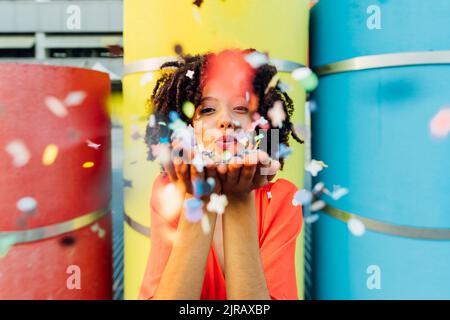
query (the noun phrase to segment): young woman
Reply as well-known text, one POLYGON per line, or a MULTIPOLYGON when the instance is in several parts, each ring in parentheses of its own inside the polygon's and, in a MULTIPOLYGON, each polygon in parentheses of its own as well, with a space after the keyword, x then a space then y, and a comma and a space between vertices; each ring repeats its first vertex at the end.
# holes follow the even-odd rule
POLYGON ((185 57, 177 62, 170 62, 163 65, 164 74, 157 82, 151 100, 156 120, 147 130, 146 141, 149 146, 149 159, 154 160, 154 146, 171 137, 172 132, 167 125, 171 112, 175 111, 185 123, 192 125, 196 144, 203 150, 218 155, 215 160, 227 158, 227 161, 211 161, 203 168, 193 164, 194 152, 183 147, 179 139, 171 142, 172 148, 182 148, 183 152, 179 156, 164 162, 163 171, 154 182, 150 201, 151 211, 151 250, 139 298, 147 299, 298 299, 296 286, 295 255, 296 240, 302 225, 301 206, 293 206, 292 200, 297 189, 295 185, 284 179, 272 180, 277 171, 283 167, 283 158, 269 157, 268 150, 280 151, 278 144, 288 146, 289 135, 302 144, 301 140, 295 133, 290 119, 293 112, 293 103, 287 94, 280 89, 276 76, 276 68, 268 64, 252 67, 246 58, 255 51, 226 50, 219 53, 185 57), (213 181, 213 192, 217 195, 225 195, 228 203, 221 214, 209 209, 210 196, 202 196, 204 214, 209 222, 211 232, 205 232, 200 223, 193 223, 186 217, 185 208, 180 202, 195 197, 193 181, 213 181), (238 137, 243 132, 254 131, 258 134, 264 126, 274 130, 264 130, 266 150, 257 149, 257 143, 248 143, 238 137), (191 101, 195 109, 192 118, 182 106, 186 101, 191 101), (175 214, 166 214, 169 209, 176 208, 175 214))

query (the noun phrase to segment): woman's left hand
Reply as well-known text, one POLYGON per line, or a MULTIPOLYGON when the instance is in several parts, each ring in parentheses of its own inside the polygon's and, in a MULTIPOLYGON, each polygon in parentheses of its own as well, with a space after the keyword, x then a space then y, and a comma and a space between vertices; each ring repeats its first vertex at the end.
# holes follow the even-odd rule
POLYGON ((221 183, 222 191, 227 196, 229 200, 247 200, 251 195, 252 191, 265 185, 271 181, 281 166, 279 161, 271 159, 267 153, 261 150, 257 150, 254 154, 247 154, 242 158, 238 157, 234 157, 226 164, 220 164, 217 169, 221 183))

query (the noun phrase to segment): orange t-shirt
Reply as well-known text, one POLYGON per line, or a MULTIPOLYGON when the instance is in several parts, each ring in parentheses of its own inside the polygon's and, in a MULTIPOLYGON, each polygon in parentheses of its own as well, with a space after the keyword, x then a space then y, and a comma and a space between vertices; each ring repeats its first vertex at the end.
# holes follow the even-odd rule
MULTIPOLYGON (((296 240, 300 232, 302 224, 302 211, 301 206, 293 206, 292 200, 297 188, 294 184, 284 179, 279 179, 255 190, 255 200, 261 258, 269 292, 272 299, 279 300, 294 300, 298 299, 296 282, 295 257, 296 240)), ((151 249, 144 278, 141 287, 139 299, 151 299, 154 295, 171 252, 172 242, 167 239, 167 230, 176 230, 179 218, 169 221, 158 213, 154 197, 151 197, 150 203, 151 209, 151 249)), ((200 300, 226 300, 226 284, 213 243, 208 257, 204 281, 200 300)), ((153 193, 169 183, 169 178, 159 174, 153 185, 153 193)))

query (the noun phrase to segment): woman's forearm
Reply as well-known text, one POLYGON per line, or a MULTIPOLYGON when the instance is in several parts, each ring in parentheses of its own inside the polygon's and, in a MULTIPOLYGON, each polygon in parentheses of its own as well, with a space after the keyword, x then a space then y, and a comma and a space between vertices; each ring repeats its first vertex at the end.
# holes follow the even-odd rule
MULTIPOLYGON (((192 223, 186 220, 184 213, 182 211, 177 230, 177 235, 169 258, 154 297, 153 299, 161 299, 176 300, 181 299, 192 300, 196 300, 200 299, 206 268, 207 259, 209 254, 213 237, 213 233, 206 234, 202 231, 200 223, 192 223)), ((205 210, 205 214, 207 214, 211 225, 211 230, 214 230, 216 219, 216 213, 210 213, 205 210)))
POLYGON ((270 299, 260 254, 256 215, 254 200, 254 193, 252 192, 248 198, 237 201, 231 200, 225 211, 223 220, 225 267, 225 273, 227 292, 227 299, 236 300, 246 299, 251 300, 255 299, 259 300, 270 299))

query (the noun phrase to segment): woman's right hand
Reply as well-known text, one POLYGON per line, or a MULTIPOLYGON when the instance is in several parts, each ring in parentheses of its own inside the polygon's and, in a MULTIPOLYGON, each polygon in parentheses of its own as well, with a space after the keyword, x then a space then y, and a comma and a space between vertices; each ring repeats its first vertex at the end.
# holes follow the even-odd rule
POLYGON ((215 182, 214 187, 212 192, 217 193, 221 193, 221 186, 216 164, 211 163, 206 165, 200 173, 197 169, 196 166, 191 163, 194 157, 193 149, 183 149, 180 141, 174 140, 171 144, 171 158, 164 164, 164 168, 168 175, 172 183, 176 185, 183 194, 187 194, 189 198, 194 196, 194 190, 193 183, 197 178, 205 182, 207 178, 212 177, 215 182))

